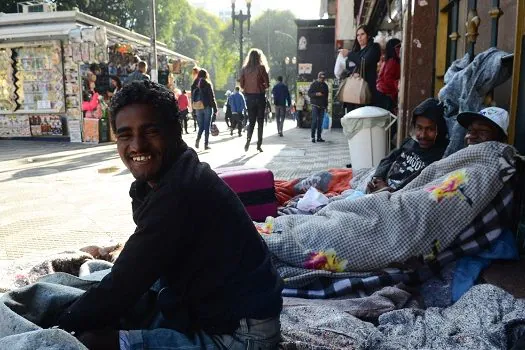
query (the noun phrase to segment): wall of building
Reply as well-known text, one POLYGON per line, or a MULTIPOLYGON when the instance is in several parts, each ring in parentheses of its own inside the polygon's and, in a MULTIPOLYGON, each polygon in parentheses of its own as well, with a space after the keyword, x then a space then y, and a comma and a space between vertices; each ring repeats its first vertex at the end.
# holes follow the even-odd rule
POLYGON ((418 1, 414 0, 413 12, 409 6, 404 13, 404 22, 403 27, 405 28, 402 46, 402 69, 399 108, 400 123, 398 141, 400 141, 408 135, 410 128, 411 115, 414 108, 423 100, 434 95, 433 89, 435 54, 435 47, 437 19, 437 7, 435 3, 431 1, 418 1))

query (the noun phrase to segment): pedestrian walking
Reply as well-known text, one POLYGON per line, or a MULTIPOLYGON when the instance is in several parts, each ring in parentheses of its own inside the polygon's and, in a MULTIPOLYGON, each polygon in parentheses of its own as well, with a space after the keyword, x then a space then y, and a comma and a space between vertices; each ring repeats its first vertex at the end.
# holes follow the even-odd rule
POLYGON ((197 78, 193 83, 191 88, 192 90, 192 104, 196 112, 199 129, 195 144, 195 148, 199 148, 200 139, 203 133, 205 134, 205 140, 204 144, 206 150, 210 149, 209 144, 209 138, 211 123, 217 113, 217 105, 213 88, 211 81, 209 80, 208 73, 205 69, 201 69, 198 74, 197 78))
POLYGON ((276 118, 277 130, 280 137, 283 137, 283 127, 286 114, 286 107, 291 108, 291 100, 289 91, 287 86, 283 82, 283 77, 278 75, 277 79, 278 83, 273 87, 272 92, 276 113, 276 118))
POLYGON ((256 121, 258 126, 258 133, 257 150, 263 153, 262 146, 265 108, 266 101, 265 94, 269 86, 269 78, 268 74, 269 70, 267 60, 263 52, 258 49, 251 49, 245 60, 244 65, 241 71, 240 82, 241 88, 243 89, 246 100, 248 111, 249 124, 248 128, 247 139, 244 149, 248 151, 256 121))
POLYGON ((188 133, 187 127, 188 121, 187 115, 188 117, 189 100, 185 90, 182 90, 181 94, 178 98, 179 116, 181 124, 186 135, 188 133))
POLYGON ((313 143, 318 142, 326 142, 321 136, 322 132, 322 125, 325 112, 328 105, 328 92, 329 94, 328 86, 325 81, 326 77, 325 72, 319 72, 317 81, 313 82, 309 89, 308 94, 312 108, 311 138, 313 143))
POLYGON ((301 127, 302 125, 303 111, 305 107, 305 100, 304 95, 302 91, 299 91, 299 92, 296 103, 295 102, 296 115, 297 127, 301 127))
POLYGON ((246 102, 244 96, 240 91, 240 87, 236 87, 234 93, 230 95, 228 101, 231 108, 231 116, 232 114, 231 123, 231 130, 230 135, 233 136, 234 129, 238 129, 238 136, 240 137, 242 136, 243 120, 243 116, 247 109, 246 102))
POLYGON ((226 98, 226 101, 223 107, 223 111, 225 114, 225 121, 228 128, 231 128, 232 120, 232 112, 230 104, 230 97, 232 94, 233 93, 229 90, 227 90, 225 94, 226 98))

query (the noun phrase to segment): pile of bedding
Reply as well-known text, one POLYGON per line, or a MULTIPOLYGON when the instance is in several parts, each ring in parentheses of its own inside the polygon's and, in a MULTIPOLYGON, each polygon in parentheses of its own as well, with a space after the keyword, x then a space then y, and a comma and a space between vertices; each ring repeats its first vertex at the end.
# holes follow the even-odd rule
MULTIPOLYGON (((283 310, 281 314, 282 334, 281 349, 368 349, 373 350, 390 349, 453 349, 492 350, 510 348, 525 331, 525 301, 516 299, 499 288, 489 285, 478 285, 473 288, 451 307, 442 309, 438 308, 423 309, 407 308, 386 312, 380 316, 376 325, 357 318, 351 314, 360 308, 358 304, 349 304, 342 300, 313 300, 285 298, 283 310)), ((61 312, 76 298, 103 276, 102 270, 100 275, 95 274, 82 278, 63 273, 46 276, 36 283, 5 294, 0 300, 0 349, 25 350, 62 349, 86 349, 74 336, 64 331, 52 328, 61 312)), ((388 294, 376 295, 375 299, 396 300, 403 304, 405 297, 398 291, 392 291, 388 294)), ((361 306, 378 302, 370 299, 362 299, 361 306)))
POLYGON ((515 172, 514 161, 515 151, 513 147, 495 142, 488 142, 469 147, 427 167, 421 174, 403 189, 394 193, 384 192, 355 199, 333 201, 314 215, 288 215, 273 219, 272 232, 263 236, 272 254, 279 273, 285 280, 285 296, 297 296, 311 298, 325 298, 343 295, 356 290, 374 290, 382 286, 405 282, 421 282, 445 265, 463 256, 476 254, 486 248, 502 234, 503 223, 508 221, 512 199, 512 187, 510 181, 515 172))

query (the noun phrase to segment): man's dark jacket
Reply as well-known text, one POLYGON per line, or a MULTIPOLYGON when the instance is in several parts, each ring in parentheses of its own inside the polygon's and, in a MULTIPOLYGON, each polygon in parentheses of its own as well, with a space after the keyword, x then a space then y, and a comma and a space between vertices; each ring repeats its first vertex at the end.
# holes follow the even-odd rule
POLYGON ((310 96, 310 102, 311 104, 325 109, 328 105, 328 97, 329 91, 328 86, 325 82, 321 82, 317 80, 311 84, 308 93, 309 98, 310 96), (324 95, 320 96, 315 96, 319 91, 324 95))
POLYGON ((286 106, 290 107, 291 105, 291 100, 288 88, 284 83, 280 82, 274 86, 272 90, 272 94, 274 99, 274 104, 277 106, 286 106))
POLYGON ((90 289, 62 314, 59 321, 60 328, 78 331, 118 327, 118 321, 159 278, 167 288, 168 302, 158 302, 164 317, 178 325, 174 328, 183 332, 202 330, 212 334, 230 334, 239 326, 239 320, 243 318, 263 319, 278 316, 282 307, 282 281, 271 263, 269 252, 238 197, 206 164, 199 161, 196 153, 184 144, 176 161, 153 189, 145 183, 137 181, 132 184, 130 194, 133 200, 133 218, 138 227, 129 239, 111 271, 96 287, 90 289))

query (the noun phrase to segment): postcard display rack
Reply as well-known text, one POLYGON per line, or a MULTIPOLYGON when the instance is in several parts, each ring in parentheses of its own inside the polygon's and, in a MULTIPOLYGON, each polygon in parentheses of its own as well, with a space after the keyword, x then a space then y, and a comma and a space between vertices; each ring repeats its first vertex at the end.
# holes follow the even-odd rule
POLYGON ((22 43, 14 47, 0 47, 0 137, 63 136, 63 130, 61 116, 65 111, 63 70, 62 63, 62 50, 60 41, 47 41, 45 42, 22 43))

